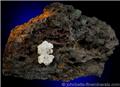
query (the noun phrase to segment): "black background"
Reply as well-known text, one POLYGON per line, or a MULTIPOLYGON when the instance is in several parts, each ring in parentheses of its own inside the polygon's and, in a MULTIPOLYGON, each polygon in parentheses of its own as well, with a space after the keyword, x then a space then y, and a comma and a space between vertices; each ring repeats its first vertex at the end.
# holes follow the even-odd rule
MULTIPOLYGON (((65 1, 67 2, 63 2, 61 3, 72 5, 76 8, 81 10, 84 15, 91 17, 95 16, 96 17, 101 20, 105 21, 107 24, 111 25, 111 26, 115 31, 116 35, 120 42, 120 2, 111 2, 113 1, 107 2, 92 2, 94 1, 89 2, 85 1, 87 2, 77 2, 79 1, 75 2, 69 2, 65 1)), ((112 54, 107 62, 106 62, 104 71, 101 78, 99 82, 117 83, 120 83, 120 46, 117 46, 115 50, 113 56, 112 54)), ((4 48, 8 37, 10 32, 10 30, 7 31, 9 33, 5 33, 6 31, 7 30, 5 26, 7 26, 7 23, 3 16, 9 15, 10 14, 6 12, 8 11, 9 12, 8 10, 12 10, 10 9, 9 8, 9 4, 13 3, 15 4, 28 3, 28 4, 33 2, 2 2, 2 30, 1 28, 2 32, 2 53, 3 55, 4 48)), ((16 82, 16 78, 17 79, 19 78, 6 77, 2 76, 2 82, 3 86, 7 87, 9 86, 13 86, 11 87, 15 86, 17 87, 19 86, 24 87, 22 86, 27 86, 27 84, 24 80, 20 79, 21 82, 16 82), (12 85, 12 83, 19 84, 17 85, 12 85), (24 84, 26 85, 23 85, 24 84)), ((36 3, 40 3, 42 2, 38 2, 36 3)), ((51 3, 53 2, 49 2, 47 3, 51 3)), ((33 85, 28 85, 31 86, 33 85)))

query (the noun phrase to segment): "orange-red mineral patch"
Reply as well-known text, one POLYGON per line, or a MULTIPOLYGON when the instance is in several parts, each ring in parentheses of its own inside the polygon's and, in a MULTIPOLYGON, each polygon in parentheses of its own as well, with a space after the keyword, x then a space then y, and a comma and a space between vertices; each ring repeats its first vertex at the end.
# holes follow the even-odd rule
POLYGON ((44 14, 39 15, 34 18, 30 19, 28 22, 21 25, 16 26, 14 29, 15 30, 12 30, 10 34, 10 39, 9 37, 8 42, 14 41, 16 38, 16 37, 20 35, 24 30, 25 29, 33 23, 40 21, 41 21, 46 18, 47 18, 52 15, 54 14, 54 12, 47 10, 46 10, 42 13, 44 14))

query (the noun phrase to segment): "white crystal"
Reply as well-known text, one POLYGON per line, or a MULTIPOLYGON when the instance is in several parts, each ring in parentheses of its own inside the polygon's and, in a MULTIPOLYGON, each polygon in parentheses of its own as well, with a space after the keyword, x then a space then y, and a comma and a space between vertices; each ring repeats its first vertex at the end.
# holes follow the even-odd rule
POLYGON ((53 44, 50 43, 46 41, 43 41, 42 43, 38 45, 38 54, 41 56, 38 56, 38 63, 40 64, 45 63, 43 64, 48 65, 53 61, 54 57, 53 55, 49 55, 53 53, 53 44))

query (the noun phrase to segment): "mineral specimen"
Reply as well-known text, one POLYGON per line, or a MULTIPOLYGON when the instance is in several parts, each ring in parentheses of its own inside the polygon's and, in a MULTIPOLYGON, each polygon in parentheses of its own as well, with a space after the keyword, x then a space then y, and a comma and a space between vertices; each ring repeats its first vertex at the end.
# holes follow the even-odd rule
MULTIPOLYGON (((53 3, 45 7, 43 14, 40 15, 23 24, 24 25, 17 26, 13 29, 12 30, 8 39, 5 50, 3 58, 3 73, 5 76, 9 76, 20 77, 26 79, 41 79, 62 80, 67 81, 77 77, 89 75, 95 75, 100 76, 103 71, 105 62, 106 62, 108 58, 113 52, 115 48, 119 43, 114 31, 111 27, 111 26, 100 20, 95 17, 88 17, 84 15, 82 15, 82 11, 79 10, 70 5, 64 5, 60 3, 53 3), (38 54, 38 46, 44 42, 42 41, 46 41, 49 43, 53 44, 54 48, 52 48, 54 52, 48 52, 55 57, 54 58, 53 60, 50 59, 49 63, 44 63, 38 62, 38 56, 41 56, 42 54, 38 54)), ((47 60, 49 60, 49 57, 47 57, 47 60)), ((44 48, 41 52, 45 50, 44 48)))
POLYGON ((49 54, 53 53, 52 47, 53 49, 53 44, 49 43, 46 41, 43 42, 43 43, 38 46, 38 54, 40 54, 40 56, 38 58, 38 63, 41 63, 39 64, 44 63, 46 65, 48 65, 53 61, 54 57, 55 56, 49 54))

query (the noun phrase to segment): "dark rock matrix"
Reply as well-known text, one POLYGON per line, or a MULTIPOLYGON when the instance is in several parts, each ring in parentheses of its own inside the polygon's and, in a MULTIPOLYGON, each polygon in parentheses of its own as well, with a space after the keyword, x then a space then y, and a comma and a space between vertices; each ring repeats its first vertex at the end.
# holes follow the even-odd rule
POLYGON ((111 26, 100 20, 95 17, 88 17, 84 15, 83 15, 81 10, 77 9, 70 5, 64 5, 60 3, 52 3, 44 8, 43 14, 41 14, 30 20, 28 22, 21 25, 17 26, 13 29, 12 29, 6 45, 3 57, 3 74, 6 76, 11 76, 18 77, 31 80, 34 79, 40 79, 44 80, 46 79, 55 80, 59 80, 68 81, 81 76, 94 75, 99 76, 102 74, 104 67, 105 62, 107 61, 109 56, 112 55, 115 48, 119 43, 114 31, 111 27, 111 26), (54 46, 52 55, 54 55, 54 57, 53 62, 46 66, 45 64, 39 64, 38 61, 38 57, 37 46, 43 42, 44 41, 48 41, 48 42, 53 44, 54 46))

